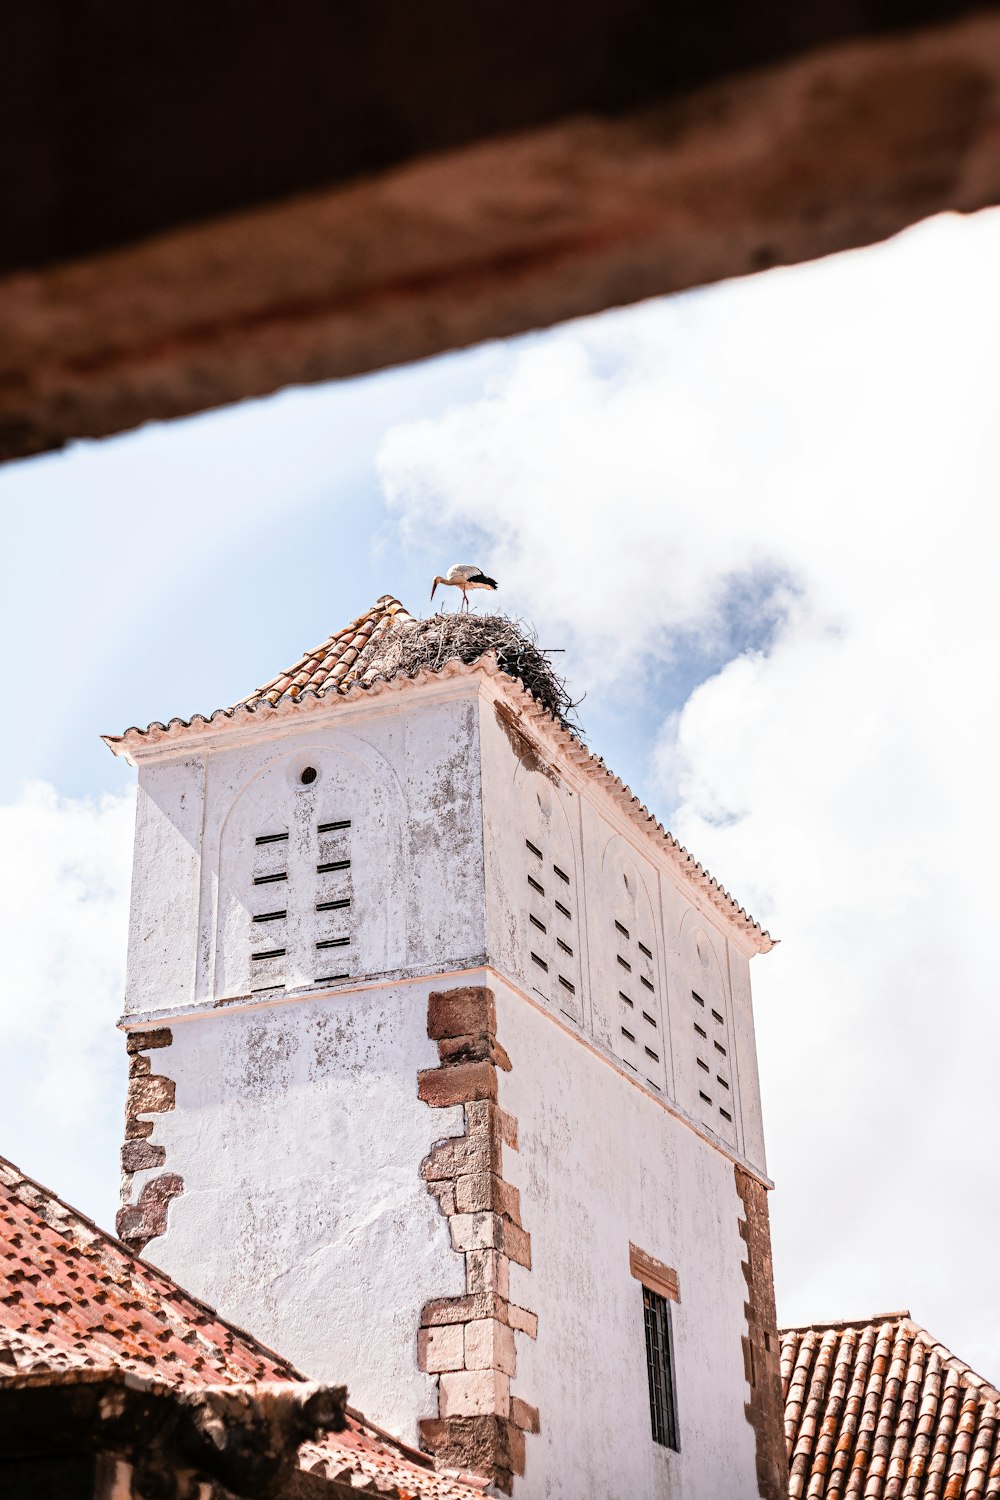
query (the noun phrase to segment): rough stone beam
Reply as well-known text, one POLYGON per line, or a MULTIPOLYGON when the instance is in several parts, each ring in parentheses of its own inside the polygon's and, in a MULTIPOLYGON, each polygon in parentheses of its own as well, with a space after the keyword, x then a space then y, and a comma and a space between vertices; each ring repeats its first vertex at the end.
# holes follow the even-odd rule
POLYGON ((159 237, 128 249, 0 282, 0 455, 13 457, 274 391, 289 384, 350 376, 648 297, 876 241, 940 209, 969 211, 1000 201, 1000 12, 992 9, 945 27, 839 45, 767 71, 717 84, 680 101, 618 119, 581 118, 442 155, 363 182, 159 237))

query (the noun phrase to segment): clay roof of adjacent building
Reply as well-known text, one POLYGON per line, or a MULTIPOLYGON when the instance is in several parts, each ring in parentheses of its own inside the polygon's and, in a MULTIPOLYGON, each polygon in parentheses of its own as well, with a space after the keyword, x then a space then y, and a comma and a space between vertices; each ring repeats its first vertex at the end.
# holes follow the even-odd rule
POLYGON ((300 658, 295 664, 231 706, 203 715, 152 722, 144 729, 133 725, 120 735, 104 735, 105 744, 117 755, 147 743, 153 744, 249 715, 281 713, 337 695, 346 698, 402 686, 406 682, 476 670, 489 673, 515 690, 520 687, 524 715, 543 725, 569 759, 584 771, 599 776, 627 817, 655 839, 671 860, 721 914, 742 929, 758 952, 768 952, 777 942, 684 847, 596 754, 507 673, 501 672, 492 658, 486 656, 470 666, 447 658, 438 669, 424 668, 411 678, 400 676, 389 682, 380 671, 367 669, 381 636, 395 625, 415 622, 414 618, 396 598, 383 594, 370 609, 300 658))
MULTIPOLYGON (((248 1394, 317 1389, 295 1366, 244 1330, 231 1323, 47 1189, 0 1158, 0 1391, 124 1376, 136 1388, 166 1388, 195 1394, 228 1388, 248 1394)), ((380 1494, 424 1500, 467 1500, 482 1493, 484 1481, 436 1472, 431 1459, 381 1431, 348 1407, 345 1429, 306 1443, 299 1454, 299 1466, 361 1489, 374 1480, 380 1494)))
POLYGON ((1000 1497, 1000 1392, 915 1322, 905 1310, 862 1319, 781 1330, 781 1367, 790 1473, 789 1500, 848 1500, 983 1500, 1000 1497))

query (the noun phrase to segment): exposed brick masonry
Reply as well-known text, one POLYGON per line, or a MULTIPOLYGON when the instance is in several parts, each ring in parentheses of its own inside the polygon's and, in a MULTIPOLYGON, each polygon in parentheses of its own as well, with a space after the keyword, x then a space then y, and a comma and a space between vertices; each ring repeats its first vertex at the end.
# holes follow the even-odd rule
POLYGON ((509 1071, 512 1063, 496 1038, 495 996, 485 986, 430 993, 427 1034, 438 1043, 440 1067, 419 1073, 418 1096, 433 1108, 464 1105, 466 1134, 438 1141, 420 1169, 449 1224, 453 1248, 465 1258, 466 1294, 432 1301, 424 1306, 418 1346, 420 1368, 439 1377, 439 1416, 420 1422, 422 1444, 447 1466, 480 1473, 509 1495, 515 1474, 525 1473, 525 1432, 539 1432, 539 1412, 509 1392, 516 1366, 515 1330, 536 1337, 537 1316, 509 1301, 509 1262, 531 1269, 530 1237, 521 1224, 519 1191, 503 1180, 503 1147, 517 1151, 517 1122, 497 1105, 497 1069, 509 1071))
POLYGON ((739 1231, 748 1251, 742 1267, 747 1284, 745 1311, 749 1334, 744 1337, 744 1358, 749 1394, 744 1411, 755 1435, 758 1492, 763 1500, 788 1500, 788 1475, 780 1369, 780 1350, 776 1322, 770 1230, 766 1188, 738 1165, 734 1166, 737 1192, 743 1205, 743 1217, 739 1222, 739 1231))
POLYGON ((146 1181, 135 1204, 131 1200, 135 1174, 165 1165, 165 1148, 150 1141, 155 1121, 144 1116, 173 1110, 175 1102, 175 1084, 170 1078, 153 1072, 151 1059, 146 1053, 171 1046, 172 1034, 168 1027, 130 1033, 127 1040, 129 1059, 129 1082, 126 1103, 125 1141, 121 1151, 123 1205, 116 1218, 117 1235, 137 1253, 142 1253, 149 1241, 166 1231, 168 1202, 183 1190, 183 1179, 175 1173, 164 1173, 146 1181))

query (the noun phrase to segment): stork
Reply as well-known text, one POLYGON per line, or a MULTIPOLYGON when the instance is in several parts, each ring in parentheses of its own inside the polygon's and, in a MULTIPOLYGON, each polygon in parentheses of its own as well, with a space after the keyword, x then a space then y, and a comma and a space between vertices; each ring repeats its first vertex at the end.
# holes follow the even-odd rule
POLYGON ((449 568, 446 576, 437 575, 434 579, 431 594, 431 601, 438 585, 450 585, 461 589, 463 597, 461 609, 468 610, 469 606, 467 594, 469 589, 478 589, 483 588, 495 591, 498 586, 496 581, 486 576, 477 565, 467 564, 456 564, 449 568))

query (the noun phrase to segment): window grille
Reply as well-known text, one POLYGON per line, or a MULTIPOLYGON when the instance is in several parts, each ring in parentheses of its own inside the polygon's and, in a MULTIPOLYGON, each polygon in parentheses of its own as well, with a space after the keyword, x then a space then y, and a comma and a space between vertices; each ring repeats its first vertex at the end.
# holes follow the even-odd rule
POLYGON ((652 1435, 655 1442, 679 1452, 679 1441, 675 1394, 675 1372, 669 1302, 661 1295, 643 1286, 643 1307, 652 1435))

